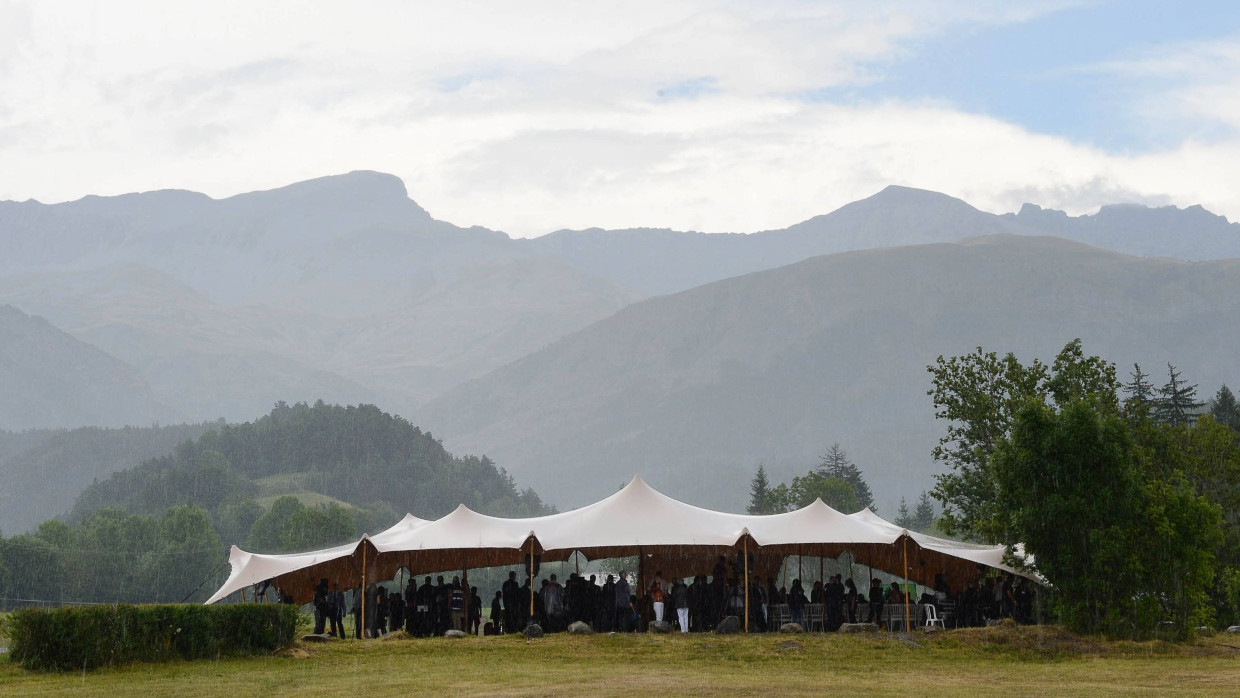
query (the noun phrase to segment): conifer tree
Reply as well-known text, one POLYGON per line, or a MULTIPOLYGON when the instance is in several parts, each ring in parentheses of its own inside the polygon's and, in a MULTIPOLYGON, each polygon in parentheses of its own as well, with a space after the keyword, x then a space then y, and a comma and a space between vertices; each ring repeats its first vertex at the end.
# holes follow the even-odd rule
POLYGON ((1197 385, 1186 383, 1172 364, 1168 363, 1169 381, 1159 389, 1154 405, 1154 417, 1158 422, 1175 426, 1195 421, 1198 410, 1205 404, 1197 400, 1197 385))
POLYGON ((751 482, 751 497, 747 512, 750 514, 768 514, 770 505, 770 488, 768 479, 763 464, 760 464, 757 472, 751 482))

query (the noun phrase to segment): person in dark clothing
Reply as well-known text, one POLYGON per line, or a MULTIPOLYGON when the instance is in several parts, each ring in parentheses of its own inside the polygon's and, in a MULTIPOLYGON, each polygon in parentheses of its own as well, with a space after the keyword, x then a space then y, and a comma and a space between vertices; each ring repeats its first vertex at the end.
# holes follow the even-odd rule
POLYGON ((376 607, 376 615, 374 625, 374 637, 379 637, 387 633, 387 619, 389 611, 389 604, 387 598, 387 591, 385 587, 379 586, 377 590, 376 607))
POLYGON ((438 636, 443 635, 451 626, 451 588, 445 583, 444 578, 440 574, 437 578, 437 584, 435 588, 434 619, 434 634, 438 636))
POLYGON ((857 613, 859 601, 859 593, 851 576, 844 584, 844 594, 847 622, 852 623, 857 623, 857 613))
POLYGON ((845 588, 841 582, 839 574, 831 577, 829 581, 824 587, 823 593, 824 603, 824 626, 826 630, 837 631, 843 623, 842 611, 845 588))
POLYGON ((597 618, 595 628, 598 632, 609 632, 614 630, 615 614, 614 601, 616 597, 614 576, 609 574, 602 587, 596 609, 597 618))
POLYGON ((393 592, 389 595, 388 604, 388 627, 391 633, 402 629, 404 625, 404 618, 405 602, 400 592, 393 592))
POLYGON ((877 578, 872 578, 869 593, 869 600, 870 604, 868 622, 876 624, 881 624, 883 618, 882 614, 883 610, 884 592, 882 585, 881 580, 877 578))
POLYGON ((670 592, 671 604, 675 610, 677 623, 681 632, 686 634, 689 630, 689 587, 684 583, 683 579, 677 578, 673 582, 670 592))
POLYGON ((345 636, 343 621, 343 617, 345 612, 345 598, 343 593, 339 588, 338 584, 334 584, 330 599, 329 610, 331 614, 330 621, 331 634, 336 637, 343 639, 345 636))
POLYGON ((470 601, 468 605, 468 614, 470 627, 469 632, 476 636, 481 625, 482 613, 482 602, 478 592, 478 588, 475 586, 471 588, 470 601))
POLYGON ((453 580, 450 593, 450 628, 456 630, 467 631, 465 615, 465 605, 466 601, 465 592, 460 583, 459 577, 454 577, 453 580))
POLYGON ((415 598, 416 628, 416 636, 421 637, 428 637, 433 633, 432 610, 435 593, 430 576, 426 576, 422 585, 418 587, 415 598))
POLYGON ((615 584, 614 605, 616 613, 616 620, 615 629, 620 632, 628 631, 631 627, 631 621, 633 613, 633 606, 630 587, 627 577, 627 572, 622 570, 619 574, 619 578, 615 584))
POLYGON ((332 616, 329 608, 330 594, 327 578, 323 578, 315 588, 312 601, 314 612, 314 634, 319 635, 323 634, 327 620, 332 616))
POLYGON ((502 625, 504 622, 505 614, 502 601, 502 591, 496 591, 495 596, 492 601, 489 616, 494 633, 498 634, 502 632, 502 625))
POLYGON ((352 597, 351 612, 354 622, 354 635, 355 639, 361 639, 363 636, 362 627, 363 629, 362 614, 362 590, 360 586, 353 590, 352 597))
POLYGON ((503 619, 503 633, 517 633, 521 629, 519 610, 521 605, 520 592, 520 586, 516 579, 516 571, 510 571, 507 579, 501 587, 504 612, 503 619))
POLYGON ((800 579, 794 579, 788 595, 788 604, 791 616, 792 622, 804 626, 803 613, 807 600, 800 579))
POLYGON ((406 585, 404 594, 405 604, 404 616, 405 620, 405 631, 411 636, 417 636, 418 631, 417 622, 417 593, 418 589, 416 577, 411 576, 406 585))

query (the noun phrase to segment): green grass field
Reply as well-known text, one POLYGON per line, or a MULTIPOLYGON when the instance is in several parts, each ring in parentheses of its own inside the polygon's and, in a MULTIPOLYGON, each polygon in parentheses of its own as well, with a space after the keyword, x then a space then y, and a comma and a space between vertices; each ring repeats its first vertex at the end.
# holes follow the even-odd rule
POLYGON ((300 643, 276 656, 239 660, 147 664, 75 674, 45 675, 27 672, 7 661, 0 662, 0 694, 154 695, 406 695, 448 691, 456 695, 771 695, 841 693, 847 695, 956 695, 982 692, 992 695, 1237 695, 1240 691, 1240 638, 1221 636, 1188 644, 1109 642, 1077 637, 1057 629, 1011 627, 952 631, 930 635, 639 635, 553 636, 528 642, 519 637, 409 639, 300 643))

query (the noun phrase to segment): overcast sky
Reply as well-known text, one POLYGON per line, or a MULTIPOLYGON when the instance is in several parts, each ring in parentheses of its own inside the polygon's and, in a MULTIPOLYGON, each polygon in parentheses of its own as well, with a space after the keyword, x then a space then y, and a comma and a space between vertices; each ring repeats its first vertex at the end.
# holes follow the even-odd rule
POLYGON ((531 237, 561 228, 654 226, 713 232, 778 229, 897 184, 942 191, 994 212, 1015 211, 1025 201, 1084 214, 1113 201, 1203 206, 1240 220, 1240 2, 1116 2, 843 2, 364 2, 222 2, 77 2, 0 0, 0 199, 58 202, 93 195, 182 187, 220 197, 363 168, 389 172, 403 178, 412 197, 438 219, 531 237))

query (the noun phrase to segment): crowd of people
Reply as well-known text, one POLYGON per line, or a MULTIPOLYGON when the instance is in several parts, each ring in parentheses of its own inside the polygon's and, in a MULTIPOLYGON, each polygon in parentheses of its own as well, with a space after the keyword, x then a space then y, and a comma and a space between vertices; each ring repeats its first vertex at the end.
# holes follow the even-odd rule
MULTIPOLYGON (((748 607, 750 632, 778 631, 777 607, 788 609, 791 622, 807 627, 807 607, 822 604, 821 628, 832 632, 845 623, 884 623, 884 608, 891 604, 905 605, 905 587, 895 581, 885 584, 875 576, 865 594, 852 581, 837 574, 813 583, 807 595, 800 579, 793 579, 790 586, 777 586, 774 577, 750 579, 748 605, 737 568, 721 555, 711 574, 667 581, 659 571, 641 589, 625 570, 601 580, 573 573, 562 583, 551 573, 531 595, 530 578, 512 570, 485 610, 477 587, 466 588, 459 578, 425 577, 420 585, 412 577, 402 592, 368 584, 364 597, 358 588, 347 594, 323 578, 314 592, 315 632, 345 637, 344 615, 352 614, 354 637, 375 637, 401 629, 417 638, 441 635, 450 630, 491 634, 522 632, 531 621, 547 632, 565 631, 573 622, 583 622, 596 632, 644 631, 650 622, 668 623, 665 629, 699 633, 713 630, 728 615, 742 619, 748 607)), ((933 604, 957 626, 981 625, 993 619, 1012 618, 1019 622, 1032 622, 1034 591, 1028 580, 1006 575, 971 580, 964 589, 954 594, 941 574, 936 576, 935 586, 910 604, 933 604)))

